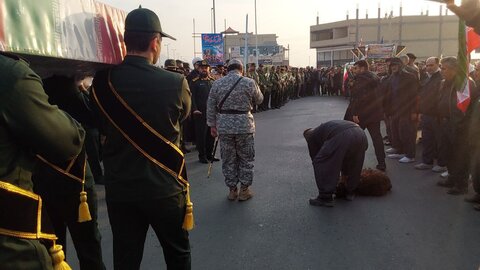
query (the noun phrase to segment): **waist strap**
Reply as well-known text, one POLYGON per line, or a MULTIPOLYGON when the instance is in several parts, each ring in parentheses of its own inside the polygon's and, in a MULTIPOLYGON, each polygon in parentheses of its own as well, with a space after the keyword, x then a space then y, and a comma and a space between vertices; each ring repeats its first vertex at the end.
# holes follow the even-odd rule
POLYGON ((250 112, 248 111, 231 110, 219 110, 218 112, 221 114, 247 114, 250 112))
POLYGON ((17 238, 34 239, 40 239, 55 240, 57 239, 54 233, 54 231, 47 216, 42 213, 42 200, 39 195, 28 191, 6 182, 0 181, 0 234, 17 238))

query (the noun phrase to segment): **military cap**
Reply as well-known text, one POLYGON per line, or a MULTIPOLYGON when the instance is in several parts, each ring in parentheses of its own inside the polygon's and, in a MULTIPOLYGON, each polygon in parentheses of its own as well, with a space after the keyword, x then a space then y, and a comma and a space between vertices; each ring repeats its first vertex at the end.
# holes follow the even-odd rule
POLYGON ((234 64, 236 64, 242 66, 243 66, 243 64, 241 60, 237 59, 232 59, 228 62, 228 66, 230 66, 234 64))
POLYGON ((164 64, 164 65, 166 68, 169 67, 175 67, 173 68, 177 67, 176 65, 176 61, 173 59, 167 59, 164 64))
POLYGON ((203 60, 199 61, 195 64, 198 64, 200 66, 209 66, 211 65, 207 62, 209 61, 203 60))
POLYGON ((407 53, 406 55, 411 59, 416 59, 417 57, 412 53, 407 53))
POLYGON ((144 8, 139 7, 139 8, 132 11, 128 14, 125 20, 125 30, 135 32, 146 32, 159 33, 163 37, 167 37, 176 40, 175 38, 163 32, 161 26, 160 21, 157 15, 151 10, 144 8))

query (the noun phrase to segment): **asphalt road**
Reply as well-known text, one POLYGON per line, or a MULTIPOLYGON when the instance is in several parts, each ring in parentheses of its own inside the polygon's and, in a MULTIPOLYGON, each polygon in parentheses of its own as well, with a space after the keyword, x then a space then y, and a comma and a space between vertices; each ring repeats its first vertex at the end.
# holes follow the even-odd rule
MULTIPOLYGON (((412 269, 480 269, 480 213, 474 211, 470 204, 464 202, 463 197, 447 195, 445 189, 434 185, 441 178, 433 172, 414 170, 412 164, 400 164, 394 160, 387 160, 387 171, 393 186, 392 192, 384 197, 358 197, 352 202, 338 200, 334 208, 312 207, 307 200, 317 194, 311 163, 302 134, 303 130, 329 120, 342 119, 347 103, 342 97, 311 97, 292 101, 281 109, 255 114, 257 129, 255 140, 256 151, 255 172, 253 188, 255 195, 251 200, 244 202, 231 202, 226 199, 228 191, 223 182, 220 163, 215 163, 211 178, 206 177, 208 166, 198 163, 195 151, 187 155, 189 178, 191 183, 196 227, 190 234, 192 257, 192 269, 205 270, 227 269, 231 270, 258 269, 412 269)), ((98 186, 100 226, 105 263, 108 269, 113 269, 112 254, 112 239, 105 204, 103 187, 98 186)), ((165 269, 162 250, 152 230, 149 230, 141 269, 165 269)), ((371 143, 363 167, 374 167, 376 163, 371 143)), ((79 269, 72 245, 67 256, 74 269, 79 269)))

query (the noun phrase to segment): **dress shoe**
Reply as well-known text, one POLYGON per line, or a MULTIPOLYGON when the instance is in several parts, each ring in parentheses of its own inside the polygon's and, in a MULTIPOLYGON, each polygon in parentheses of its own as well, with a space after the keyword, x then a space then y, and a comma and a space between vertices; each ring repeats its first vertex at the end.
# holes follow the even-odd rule
POLYGON ((334 205, 334 200, 333 196, 329 198, 324 198, 318 197, 309 199, 309 204, 313 206, 318 206, 333 207, 334 205))
POLYGON ((423 163, 416 164, 414 167, 415 169, 420 170, 425 170, 432 169, 433 167, 433 165, 432 164, 428 164, 421 162, 423 163))
POLYGON ((404 155, 406 154, 391 154, 387 155, 387 158, 394 159, 401 159, 406 156, 404 155))
POLYGON ((207 159, 210 161, 215 162, 220 161, 220 159, 216 157, 211 157, 207 159))
POLYGON ((480 211, 480 203, 476 203, 478 204, 474 204, 473 207, 475 210, 480 211))
POLYGON ((398 150, 394 148, 390 148, 384 151, 387 153, 390 154, 397 154, 398 152, 398 150))
POLYGON ((386 164, 384 163, 380 163, 376 165, 376 169, 380 170, 381 171, 385 171, 386 169, 386 164))
POLYGON ((450 188, 452 188, 454 185, 455 184, 447 179, 445 180, 441 180, 437 182, 437 186, 445 187, 450 188))
POLYGON ((447 194, 454 195, 463 195, 467 193, 468 191, 468 189, 466 188, 462 188, 454 186, 455 187, 450 188, 447 192, 447 194))
POLYGON ((253 197, 253 194, 248 186, 246 187, 242 186, 239 193, 238 198, 239 201, 244 201, 248 200, 253 197))
POLYGON ((346 194, 345 199, 345 200, 349 201, 353 201, 355 197, 355 193, 351 192, 350 194, 350 192, 346 194))
POLYGON ((238 195, 238 191, 237 187, 233 187, 235 188, 230 188, 229 195, 227 196, 228 200, 233 201, 237 199, 238 195))
POLYGON ((199 162, 204 164, 208 164, 210 162, 205 158, 199 158, 199 162))
POLYGON ((432 170, 434 172, 438 173, 442 173, 446 171, 447 171, 447 167, 445 166, 441 166, 437 165, 433 167, 432 170))
POLYGON ((401 163, 410 163, 415 162, 415 158, 410 158, 405 156, 398 161, 401 163))
POLYGON ((472 203, 480 204, 480 194, 476 193, 465 197, 464 200, 464 201, 472 203))

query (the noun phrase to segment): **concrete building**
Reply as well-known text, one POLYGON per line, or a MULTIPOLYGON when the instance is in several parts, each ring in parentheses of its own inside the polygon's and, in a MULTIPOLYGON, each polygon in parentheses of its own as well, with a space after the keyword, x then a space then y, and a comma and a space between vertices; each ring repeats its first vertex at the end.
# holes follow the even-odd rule
MULTIPOLYGON (((346 20, 323 24, 318 24, 318 17, 317 20, 317 25, 310 26, 310 48, 316 49, 317 66, 322 66, 339 65, 356 60, 350 50, 357 46, 382 43, 407 46, 403 53, 411 52, 415 54, 419 60, 424 60, 431 56, 456 56, 458 48, 458 18, 453 15, 444 15, 441 7, 439 16, 428 16, 428 11, 426 15, 414 16, 395 16, 391 13, 382 15, 379 8, 377 18, 368 18, 360 19, 357 10, 356 19, 349 19, 348 15, 346 20)), ((400 7, 400 15, 403 11, 400 7)))
MULTIPOLYGON (((287 49, 277 43, 277 36, 274 34, 260 34, 256 36, 252 33, 248 33, 248 63, 255 63, 256 59, 256 38, 258 38, 258 44, 259 64, 270 65, 288 65, 287 49)), ((240 59, 244 62, 245 53, 244 55, 245 47, 245 33, 238 33, 236 34, 227 34, 224 36, 225 52, 225 59, 240 59)))

